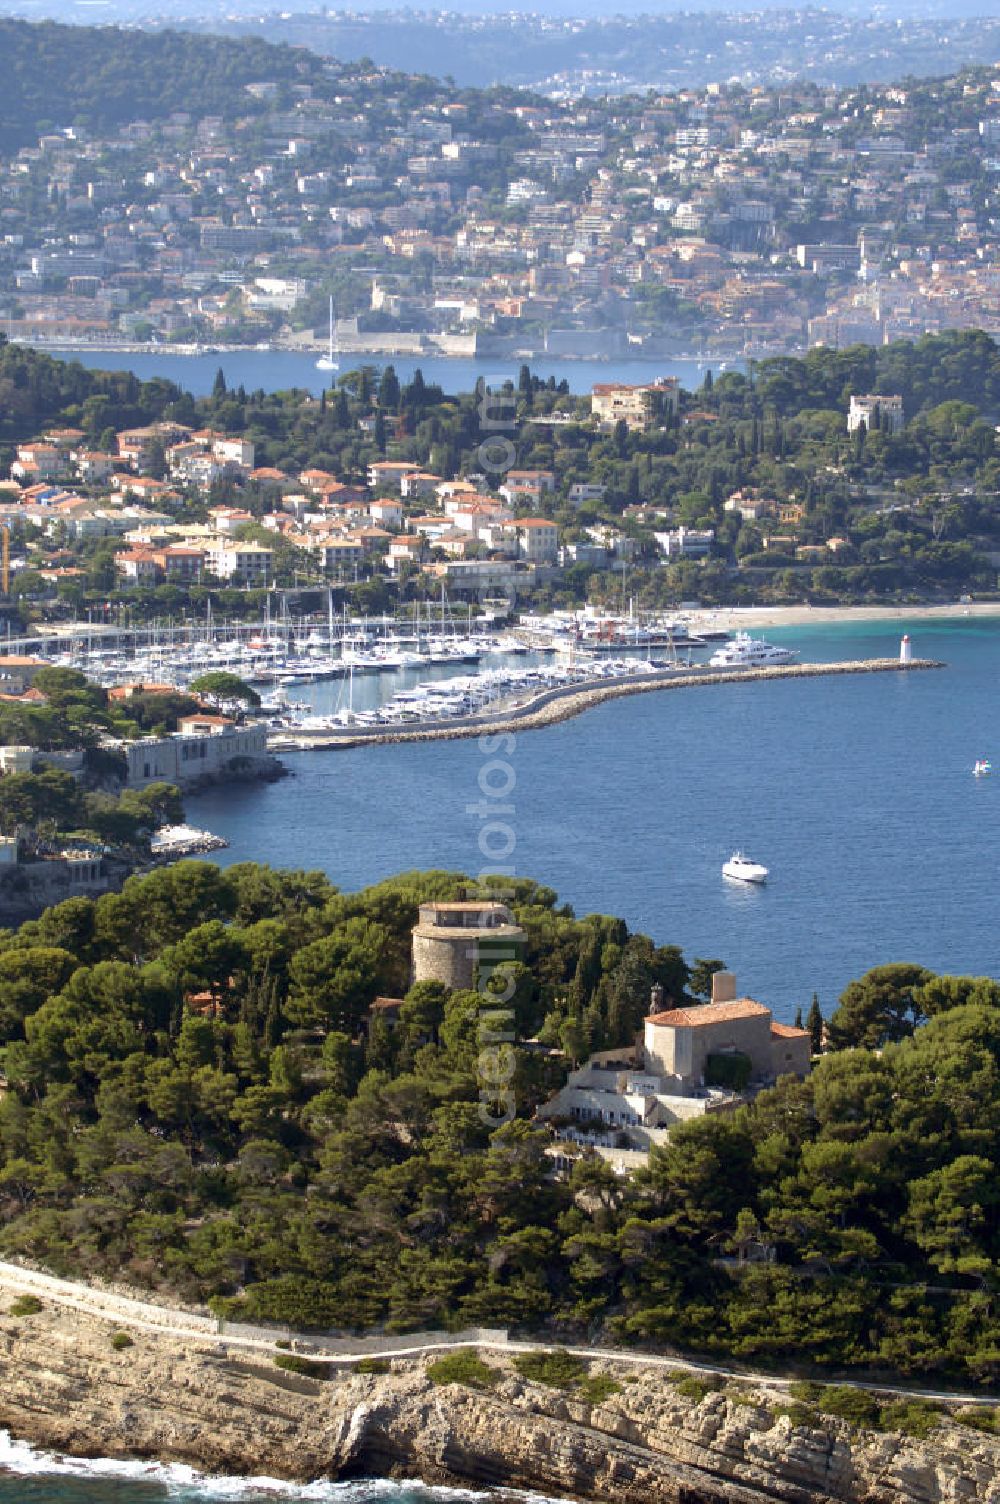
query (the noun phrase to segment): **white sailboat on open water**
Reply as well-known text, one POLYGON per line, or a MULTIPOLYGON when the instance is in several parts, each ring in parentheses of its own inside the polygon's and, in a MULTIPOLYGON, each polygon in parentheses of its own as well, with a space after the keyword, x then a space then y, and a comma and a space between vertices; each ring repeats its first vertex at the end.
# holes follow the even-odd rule
POLYGON ((329 301, 329 320, 328 353, 318 358, 316 362, 316 369, 327 371, 339 371, 339 363, 335 346, 334 300, 331 294, 329 301))

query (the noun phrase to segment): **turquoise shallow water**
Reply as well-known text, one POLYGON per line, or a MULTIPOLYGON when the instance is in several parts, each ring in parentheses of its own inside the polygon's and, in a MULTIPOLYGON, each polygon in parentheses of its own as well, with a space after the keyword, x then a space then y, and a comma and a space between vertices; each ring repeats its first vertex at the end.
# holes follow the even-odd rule
POLYGON ((867 675, 720 686, 638 696, 609 703, 561 725, 518 736, 501 773, 473 740, 292 755, 293 777, 272 786, 216 789, 189 802, 189 818, 231 840, 222 858, 321 868, 348 890, 407 868, 439 866, 477 872, 491 866, 481 853, 480 781, 511 789, 502 816, 510 832, 487 837, 495 851, 512 842, 514 870, 547 882, 580 913, 597 910, 621 916, 662 943, 680 943, 688 956, 718 956, 737 971, 740 984, 787 1019, 817 991, 826 1010, 849 980, 881 961, 915 960, 935 969, 1000 975, 997 856, 1000 827, 1000 774, 982 781, 970 773, 976 757, 990 756, 1000 771, 1000 623, 962 619, 932 626, 923 622, 793 628, 766 634, 800 648, 805 660, 896 655, 902 626, 908 625, 918 654, 947 661, 941 672, 867 675), (721 879, 720 865, 737 845, 771 868, 772 879, 764 889, 735 886, 721 879))

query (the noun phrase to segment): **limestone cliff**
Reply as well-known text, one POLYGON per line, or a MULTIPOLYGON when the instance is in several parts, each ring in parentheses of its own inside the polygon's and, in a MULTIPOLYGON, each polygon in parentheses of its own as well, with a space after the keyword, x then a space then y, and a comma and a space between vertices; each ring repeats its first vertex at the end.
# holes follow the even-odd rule
POLYGON ((557 1391, 522 1381, 506 1356, 487 1355, 506 1375, 492 1392, 431 1384, 421 1360, 394 1361, 390 1373, 365 1376, 344 1368, 322 1381, 279 1370, 270 1356, 133 1331, 133 1346, 115 1350, 112 1324, 68 1309, 48 1306, 35 1316, 0 1316, 0 1425, 34 1444, 76 1454, 158 1458, 189 1463, 205 1471, 305 1478, 392 1474, 439 1482, 515 1487, 617 1504, 969 1504, 1000 1504, 1000 1442, 948 1420, 925 1441, 852 1430, 834 1420, 817 1429, 793 1425, 778 1394, 744 1388, 685 1400, 663 1371, 598 1363, 593 1369, 617 1376, 621 1389, 597 1406, 567 1399, 557 1391))

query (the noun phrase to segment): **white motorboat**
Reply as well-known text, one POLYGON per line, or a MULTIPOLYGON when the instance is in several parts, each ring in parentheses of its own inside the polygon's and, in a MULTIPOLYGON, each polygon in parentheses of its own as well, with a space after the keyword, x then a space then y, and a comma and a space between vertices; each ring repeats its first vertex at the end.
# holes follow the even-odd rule
POLYGON ((709 667, 750 668, 774 666, 793 662, 798 655, 795 651, 754 638, 744 631, 739 631, 733 639, 716 649, 709 659, 709 667))
POLYGON ((973 772, 977 777, 990 776, 992 772, 992 765, 990 760, 986 758, 977 759, 974 765, 973 772))
POLYGON ((722 874, 728 878, 741 881, 760 884, 766 882, 768 877, 768 869, 763 865, 754 861, 738 850, 733 852, 732 856, 722 865, 722 874))

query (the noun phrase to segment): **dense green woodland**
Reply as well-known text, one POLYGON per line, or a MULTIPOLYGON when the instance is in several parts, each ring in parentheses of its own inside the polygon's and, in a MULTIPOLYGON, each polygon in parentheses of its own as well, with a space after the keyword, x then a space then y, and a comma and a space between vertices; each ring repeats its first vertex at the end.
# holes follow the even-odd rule
POLYGON ((286 85, 323 79, 323 60, 297 47, 270 44, 256 38, 230 39, 168 31, 156 35, 113 27, 73 27, 50 22, 35 23, 0 17, 0 152, 35 144, 41 132, 74 126, 96 134, 106 134, 138 118, 155 121, 185 110, 197 118, 204 114, 252 116, 262 109, 246 91, 246 84, 263 79, 286 85))
MULTIPOLYGON (((51 666, 39 670, 34 685, 45 697, 44 701, 0 701, 0 746, 30 746, 40 753, 82 749, 84 756, 81 777, 52 766, 0 777, 0 833, 11 835, 26 828, 44 839, 67 833, 119 846, 148 849, 150 836, 160 825, 183 819, 183 805, 176 787, 156 782, 141 790, 123 789, 127 770, 124 755, 103 743, 108 736, 130 740, 144 734, 175 731, 179 716, 196 712, 202 702, 183 693, 133 695, 126 706, 110 700, 107 691, 72 669, 51 666)), ((18 874, 15 868, 6 874, 6 885, 17 887, 18 874)))
POLYGON ((777 1362, 955 1376, 966 1383, 996 1379, 1000 1053, 1000 986, 987 979, 938 977, 911 964, 879 968, 847 989, 830 1023, 831 1048, 805 1083, 787 1079, 744 1110, 683 1125, 634 1180, 623 1182, 589 1154, 564 1178, 554 1177, 531 1111, 588 1048, 631 1038, 656 980, 680 1006, 707 992, 714 960, 695 963, 604 916, 575 917, 548 889, 523 879, 505 883, 528 942, 511 980, 518 1118, 493 1130, 480 1111, 480 994, 408 982, 410 928, 420 899, 456 897, 466 882, 449 872, 408 873, 354 895, 339 894, 321 874, 188 862, 128 881, 120 894, 65 902, 0 940, 0 1034, 7 1089, 0 1102, 0 1246, 69 1273, 116 1275, 251 1317, 347 1328, 506 1323, 561 1338, 603 1330, 616 1339, 777 1362), (397 1030, 365 1025, 375 996, 405 996, 397 1030), (535 1034, 564 1055, 523 1047, 535 1034))
MULTIPOLYGON (((1000 547, 1000 458, 995 427, 1000 414, 1000 348, 982 332, 963 332, 884 347, 810 351, 803 359, 777 358, 756 363, 747 374, 732 372, 683 397, 681 416, 643 433, 598 433, 589 422, 589 401, 534 377, 525 366, 511 387, 509 413, 518 466, 553 469, 558 487, 545 506, 559 521, 566 541, 584 537, 585 526, 608 519, 635 533, 640 548, 629 591, 650 605, 695 594, 706 600, 748 600, 763 591, 781 599, 866 599, 905 592, 944 595, 996 586, 995 571, 984 556, 1000 547), (794 542, 821 545, 834 536, 846 540, 840 552, 810 568, 764 545, 766 526, 745 523, 723 507, 728 496, 744 486, 803 507, 794 542), (717 557, 703 564, 686 559, 663 570, 650 531, 643 532, 625 509, 636 503, 667 509, 675 522, 715 528, 717 557), (902 394, 907 422, 902 434, 845 432, 850 393, 902 394), (606 498, 574 509, 564 498, 577 481, 602 483, 606 498), (552 426, 546 420, 553 411, 581 420, 552 426)), ((117 429, 162 418, 244 434, 255 442, 258 464, 280 467, 292 476, 311 465, 363 483, 368 464, 380 457, 413 460, 444 476, 477 471, 484 429, 477 394, 451 395, 417 375, 402 385, 392 368, 349 372, 318 401, 302 391, 270 393, 228 388, 220 378, 211 397, 197 400, 162 378, 142 383, 129 373, 94 373, 0 341, 0 454, 55 423, 79 425, 93 444, 108 448, 117 429), (374 434, 363 433, 358 420, 375 414, 374 434)), ((113 545, 104 540, 92 549, 86 579, 66 584, 67 591, 105 593, 114 586, 113 545)), ((302 567, 301 550, 272 537, 278 583, 290 583, 302 567)), ((567 595, 619 588, 582 566, 571 567, 563 583, 567 595)), ((259 514, 272 503, 249 486, 239 500, 259 514)), ((185 497, 180 516, 204 515, 205 499, 185 497)), ((404 580, 403 593, 420 587, 404 580)))

